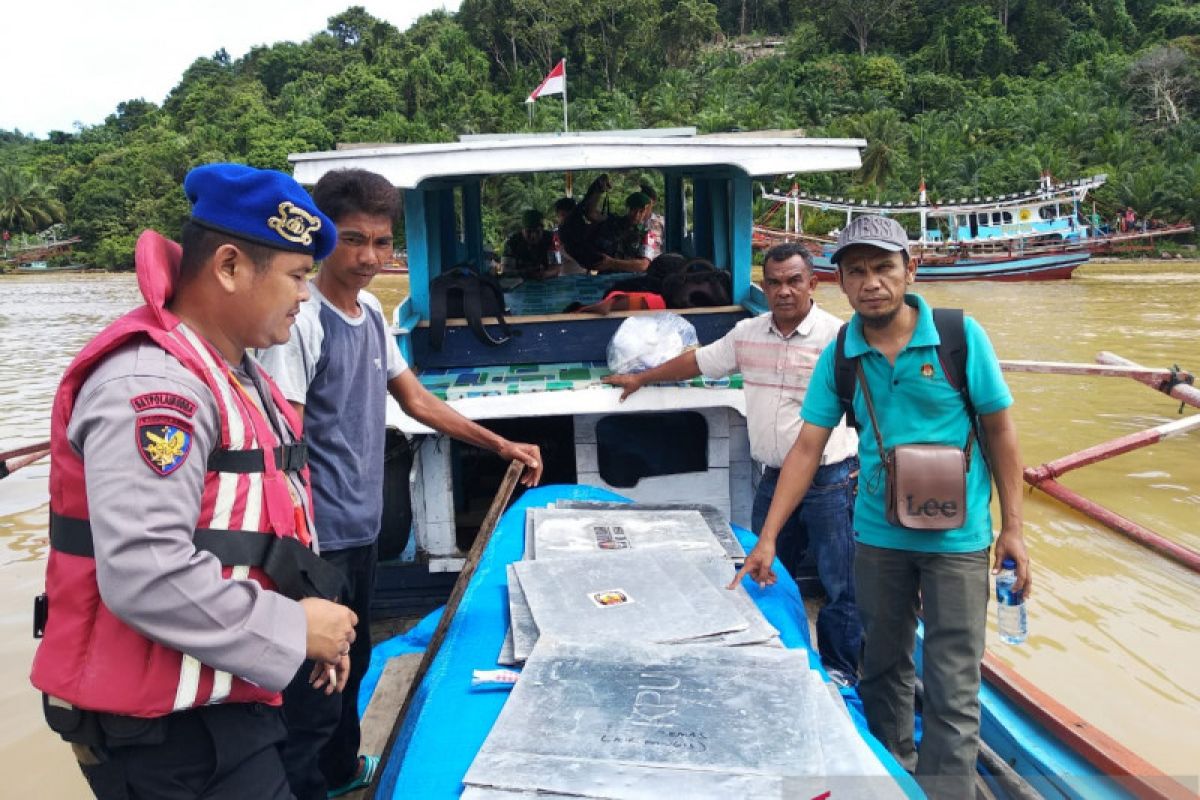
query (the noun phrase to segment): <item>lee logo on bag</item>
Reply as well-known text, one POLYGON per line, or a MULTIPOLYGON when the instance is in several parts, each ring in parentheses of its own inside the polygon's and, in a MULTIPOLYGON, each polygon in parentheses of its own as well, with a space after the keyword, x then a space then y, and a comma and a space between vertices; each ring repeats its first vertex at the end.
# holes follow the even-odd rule
POLYGON ((953 500, 940 501, 936 498, 928 498, 922 503, 914 502, 914 498, 911 494, 906 496, 906 515, 911 517, 918 516, 955 518, 958 514, 959 504, 953 500))

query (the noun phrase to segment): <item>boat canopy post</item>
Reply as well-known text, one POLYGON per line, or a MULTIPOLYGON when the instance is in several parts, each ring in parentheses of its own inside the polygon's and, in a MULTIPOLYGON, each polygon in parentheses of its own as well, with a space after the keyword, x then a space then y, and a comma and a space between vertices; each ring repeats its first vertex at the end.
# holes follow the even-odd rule
POLYGON ((733 303, 741 304, 750 288, 752 259, 753 195, 751 178, 745 174, 733 176, 729 181, 730 186, 729 231, 729 264, 734 292, 733 303))
POLYGON ((460 260, 466 260, 475 264, 477 269, 483 269, 482 256, 484 248, 483 237, 482 214, 481 180, 475 179, 465 181, 462 186, 462 203, 463 229, 465 251, 460 260))
POLYGON ((691 252, 684 253, 691 257, 712 258, 712 235, 713 219, 711 195, 711 187, 708 180, 698 177, 692 177, 693 193, 693 232, 691 244, 691 252))
POLYGON ((711 207, 711 244, 709 252, 704 256, 720 267, 728 268, 732 265, 729 259, 730 232, 731 194, 727 181, 719 178, 711 178, 707 180, 709 187, 709 199, 711 207))
MULTIPOLYGON (((753 186, 750 176, 738 170, 722 169, 688 174, 693 186, 693 229, 690 248, 686 248, 686 238, 680 237, 681 251, 691 257, 708 259, 716 266, 730 271, 735 294, 734 301, 739 303, 749 285, 752 253, 753 207, 753 186)), ((675 244, 668 235, 668 242, 673 248, 675 244)), ((667 225, 673 225, 669 217, 667 225)))
POLYGON ((436 201, 439 241, 438 246, 440 267, 435 274, 441 273, 460 261, 458 226, 453 187, 442 187, 432 191, 436 201))
POLYGON ((683 174, 673 170, 664 170, 664 215, 665 219, 664 242, 664 252, 683 252, 687 226, 686 199, 683 189, 683 174))
POLYGON ((430 252, 432 224, 427 212, 425 191, 410 189, 404 191, 404 213, 407 255, 410 272, 410 293, 414 309, 422 318, 428 319, 430 312, 429 302, 430 296, 428 285, 432 261, 430 252))
POLYGON ((404 190, 404 216, 410 276, 410 290, 415 310, 425 319, 429 313, 429 282, 438 275, 457 264, 467 262, 482 270, 484 245, 482 222, 481 182, 477 177, 432 183, 424 182, 416 188, 404 190), (460 193, 462 220, 460 225, 455 193, 460 193))

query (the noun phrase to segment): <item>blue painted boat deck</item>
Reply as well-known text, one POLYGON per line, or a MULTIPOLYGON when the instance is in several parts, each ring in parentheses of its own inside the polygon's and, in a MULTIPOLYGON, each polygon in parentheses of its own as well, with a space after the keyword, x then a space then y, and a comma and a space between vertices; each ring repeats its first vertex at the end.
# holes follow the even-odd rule
MULTIPOLYGON (((507 688, 471 688, 473 669, 493 669, 508 625, 506 565, 522 557, 526 508, 545 506, 557 500, 626 500, 606 490, 579 486, 546 486, 526 492, 502 517, 454 617, 441 648, 416 693, 409 714, 396 739, 396 752, 404 756, 390 758, 381 776, 377 798, 456 799, 463 790, 462 779, 497 718, 508 695, 507 688)), ((777 562, 778 583, 762 590, 748 581, 745 587, 772 625, 779 629, 784 646, 807 648, 812 667, 821 670, 810 645, 804 607, 795 584, 777 562)), ((869 745, 910 798, 923 796, 916 784, 866 731, 865 722, 852 705, 851 717, 869 745)), ((380 644, 365 685, 370 686, 379 678, 384 654, 415 649, 405 642, 380 644)), ((754 535, 735 526, 734 530, 748 551, 754 544, 754 535)), ((421 626, 427 636, 435 622, 427 620, 421 626)))

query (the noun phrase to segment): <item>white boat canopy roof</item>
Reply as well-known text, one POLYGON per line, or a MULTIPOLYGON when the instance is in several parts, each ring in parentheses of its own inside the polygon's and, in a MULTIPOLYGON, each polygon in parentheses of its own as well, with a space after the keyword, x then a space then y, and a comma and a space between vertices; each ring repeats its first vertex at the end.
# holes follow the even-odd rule
POLYGON ((757 176, 858 169, 861 165, 860 151, 867 145, 863 139, 815 139, 772 136, 766 132, 761 139, 752 134, 693 136, 664 136, 624 135, 619 130, 604 136, 545 134, 495 139, 487 138, 440 144, 373 145, 330 151, 289 155, 297 181, 312 185, 328 171, 341 168, 361 168, 381 174, 401 189, 413 189, 427 179, 504 174, 596 170, 733 167, 750 176, 757 176))

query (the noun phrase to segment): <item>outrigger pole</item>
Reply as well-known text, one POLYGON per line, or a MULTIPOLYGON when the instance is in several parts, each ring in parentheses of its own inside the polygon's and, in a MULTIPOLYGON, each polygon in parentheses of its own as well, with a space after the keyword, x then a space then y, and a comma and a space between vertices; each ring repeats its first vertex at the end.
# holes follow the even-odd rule
POLYGON ((50 442, 46 441, 37 444, 20 447, 10 451, 0 452, 0 480, 21 468, 37 461, 49 454, 50 442))
MULTIPOLYGON (((1170 540, 1116 513, 1060 484, 1056 479, 1066 472, 1153 444, 1173 436, 1200 429, 1200 414, 1166 423, 1116 438, 1025 470, 1024 477, 1026 482, 1137 543, 1160 554, 1195 572, 1200 573, 1200 552, 1170 540)), ((1189 405, 1200 407, 1200 390, 1193 386, 1194 376, 1184 371, 1147 368, 1111 353, 1103 352, 1097 357, 1098 365, 1053 362, 1001 361, 1004 371, 1127 377, 1134 379, 1189 405)))

